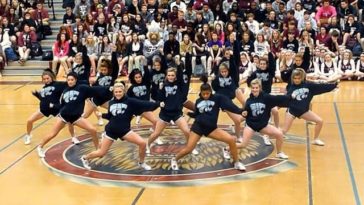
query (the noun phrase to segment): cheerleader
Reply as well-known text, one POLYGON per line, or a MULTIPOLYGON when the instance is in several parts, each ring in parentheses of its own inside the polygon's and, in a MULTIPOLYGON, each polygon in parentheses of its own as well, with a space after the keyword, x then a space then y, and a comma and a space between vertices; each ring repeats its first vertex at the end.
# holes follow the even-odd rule
POLYGON ((321 65, 320 72, 319 71, 320 77, 320 78, 325 80, 329 82, 334 81, 341 78, 341 76, 338 72, 337 65, 335 61, 332 57, 330 52, 327 52, 324 56, 324 61, 321 65))
MULTIPOLYGON (((273 78, 275 77, 275 71, 276 65, 273 54, 270 52, 268 55, 268 60, 265 58, 260 58, 259 66, 257 70, 256 71, 252 73, 252 75, 248 77, 247 81, 248 85, 249 86, 253 80, 257 78, 261 80, 262 86, 262 90, 266 93, 270 95, 273 82, 273 78)), ((278 109, 279 108, 275 107, 272 110, 272 112, 274 123, 276 127, 279 127, 279 116, 278 109)), ((271 143, 268 136, 262 135, 264 136, 262 136, 266 145, 271 145, 271 143)))
POLYGON ((269 124, 271 109, 277 106, 282 107, 287 107, 289 100, 289 96, 273 96, 264 92, 263 93, 261 80, 255 79, 250 82, 251 92, 250 97, 246 100, 245 111, 243 112, 243 116, 246 117, 246 125, 243 132, 243 139, 241 143, 240 142, 236 143, 238 148, 246 147, 254 133, 257 132, 276 138, 276 144, 277 152, 276 157, 283 159, 288 159, 288 156, 282 151, 283 137, 283 133, 277 128, 269 124))
POLYGON ((245 52, 241 52, 240 57, 240 62, 238 70, 239 74, 239 84, 243 84, 245 79, 253 72, 251 67, 251 63, 248 54, 245 52))
POLYGON ((153 57, 152 68, 150 74, 151 88, 150 92, 151 96, 151 99, 157 101, 158 92, 159 88, 159 84, 163 82, 165 78, 166 66, 164 59, 158 56, 154 56, 156 57, 153 57))
MULTIPOLYGON (((240 170, 245 170, 245 166, 240 162, 239 163, 238 154, 235 142, 235 138, 225 131, 217 127, 217 124, 219 112, 220 109, 226 110, 230 112, 238 115, 242 113, 242 110, 232 103, 229 99, 222 95, 217 94, 213 95, 211 86, 207 83, 208 77, 203 75, 202 79, 203 83, 200 87, 200 93, 199 97, 196 101, 195 106, 195 120, 191 127, 191 129, 186 146, 178 152, 176 156, 171 161, 171 166, 172 170, 179 170, 177 161, 183 157, 191 152, 195 147, 202 136, 210 137, 217 140, 227 143, 229 145, 231 153, 233 157, 234 168, 240 170)), ((224 150, 224 157, 230 159, 230 154, 224 150)))
MULTIPOLYGON (((127 96, 131 98, 134 98, 139 100, 150 101, 150 86, 149 75, 149 71, 147 68, 143 70, 144 72, 138 69, 133 69, 129 75, 129 80, 131 84, 127 92, 127 96)), ((157 122, 157 119, 151 111, 147 111, 149 112, 144 112, 140 117, 139 114, 136 118, 136 124, 138 125, 140 124, 141 116, 142 116, 152 123, 153 130, 154 130, 157 122)))
POLYGON ((190 84, 192 73, 192 61, 191 63, 192 55, 191 57, 190 53, 186 53, 184 60, 184 61, 181 62, 181 58, 180 60, 177 56, 175 59, 176 64, 181 64, 182 68, 182 70, 183 76, 182 74, 183 80, 182 88, 183 94, 183 106, 188 109, 192 111, 194 111, 195 107, 195 105, 192 101, 188 100, 188 95, 190 88, 190 84))
POLYGON ((355 69, 355 63, 353 59, 352 58, 352 53, 350 50, 346 49, 343 54, 343 58, 339 60, 338 65, 338 72, 341 76, 341 79, 344 79, 351 80, 354 75, 355 69))
MULTIPOLYGON (((234 48, 233 55, 235 56, 230 56, 231 49, 224 52, 229 55, 226 55, 225 60, 219 65, 218 69, 218 73, 215 78, 212 82, 212 87, 214 91, 218 94, 223 95, 232 101, 236 97, 240 103, 244 106, 245 100, 242 92, 239 87, 239 83, 238 68, 236 65, 236 60, 239 59, 236 55, 239 55, 237 42, 235 40, 234 44, 234 48)), ((243 117, 234 113, 227 111, 228 116, 233 120, 235 128, 235 134, 238 139, 240 139, 240 133, 241 127, 240 123, 243 121, 243 117)))
POLYGON ((144 139, 136 133, 131 130, 130 125, 133 115, 139 115, 144 112, 150 112, 156 109, 159 105, 158 103, 139 100, 134 98, 130 98, 125 95, 125 87, 123 83, 115 83, 113 90, 114 98, 109 102, 108 113, 103 115, 104 118, 109 120, 109 122, 105 127, 105 137, 102 138, 101 145, 97 150, 90 153, 81 157, 82 162, 84 167, 89 170, 91 169, 89 162, 91 159, 103 157, 107 152, 115 140, 119 139, 124 140, 136 144, 139 148, 139 160, 138 165, 145 170, 151 170, 150 166, 144 162, 146 146, 146 143, 144 139))
POLYGON ((83 115, 84 118, 88 118, 92 112, 96 112, 98 119, 98 125, 103 125, 102 119, 98 111, 97 112, 97 107, 100 106, 107 109, 108 105, 107 103, 112 97, 112 93, 110 90, 110 86, 112 86, 117 78, 119 70, 118 65, 116 49, 114 46, 113 49, 111 62, 107 59, 103 59, 99 67, 99 71, 97 74, 96 80, 92 80, 91 84, 94 86, 100 86, 100 89, 102 89, 102 94, 100 93, 97 97, 93 97, 87 100, 85 108, 83 115))
MULTIPOLYGON (((159 115, 159 119, 156 124, 156 127, 154 131, 149 137, 148 141, 148 145, 152 145, 153 142, 157 139, 160 134, 170 122, 174 122, 182 131, 187 140, 189 133, 189 128, 187 122, 183 116, 182 110, 183 108, 183 104, 185 99, 183 91, 183 73, 181 63, 175 68, 171 68, 167 69, 166 75, 166 79, 164 83, 160 83, 158 93, 158 101, 162 102, 164 105, 161 109, 159 115)), ((149 146, 147 146, 147 154, 151 153, 150 152, 149 146)), ((198 154, 197 150, 193 150, 193 154, 198 154)))
MULTIPOLYGON (((55 82, 55 74, 49 69, 45 69, 42 74, 42 81, 44 84, 43 88, 39 91, 33 91, 32 94, 40 100, 39 110, 32 114, 27 121, 27 133, 24 137, 24 144, 29 145, 32 137, 31 132, 33 128, 33 123, 39 120, 44 117, 48 117, 51 115, 56 116, 59 112, 59 108, 53 106, 59 103, 59 100, 63 91, 66 87, 66 83, 62 82, 55 82)), ((69 130, 71 134, 72 138, 72 143, 76 144, 80 143, 74 134, 74 130, 72 126, 69 126, 69 130)))
POLYGON ((50 107, 60 107, 59 113, 57 116, 56 121, 52 129, 49 134, 44 137, 41 142, 37 148, 38 156, 44 159, 45 153, 42 148, 60 132, 66 124, 70 124, 75 125, 88 131, 92 138, 94 144, 97 149, 98 147, 98 141, 97 137, 96 128, 88 121, 82 117, 85 101, 88 98, 96 96, 103 90, 98 87, 89 87, 88 85, 84 85, 78 82, 77 74, 72 72, 67 75, 67 86, 64 90, 61 97, 60 104, 54 105, 50 105, 50 107))
POLYGON ((79 82, 89 82, 89 80, 91 69, 91 65, 89 57, 87 54, 87 50, 85 46, 83 46, 81 50, 83 51, 75 54, 74 62, 71 68, 71 72, 77 74, 78 78, 77 78, 79 82))
POLYGON ((363 54, 362 52, 358 61, 357 60, 356 69, 355 75, 359 81, 360 80, 364 77, 364 51, 363 54))
POLYGON ((295 118, 301 118, 305 120, 314 122, 316 123, 315 128, 313 145, 324 146, 324 142, 319 139, 319 135, 323 124, 323 120, 315 113, 309 110, 311 99, 316 95, 331 91, 336 88, 337 88, 338 84, 321 84, 305 83, 305 73, 303 69, 297 69, 293 70, 291 80, 291 85, 286 94, 292 98, 287 109, 284 126, 282 130, 284 134, 288 132, 295 118))

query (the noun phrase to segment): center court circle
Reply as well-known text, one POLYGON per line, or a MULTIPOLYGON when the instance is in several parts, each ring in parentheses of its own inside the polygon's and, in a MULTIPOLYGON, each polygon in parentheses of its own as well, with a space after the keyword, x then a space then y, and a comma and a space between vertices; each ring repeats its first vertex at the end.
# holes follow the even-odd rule
MULTIPOLYGON (((188 155, 179 161, 180 171, 172 171, 170 165, 170 160, 185 144, 185 140, 183 135, 179 129, 175 127, 170 127, 165 129, 160 138, 163 142, 163 145, 156 145, 151 148, 151 155, 147 156, 145 160, 153 169, 150 171, 146 171, 138 167, 138 146, 121 140, 115 141, 107 154, 101 159, 92 160, 90 164, 92 168, 90 171, 83 168, 80 159, 82 155, 89 153, 95 149, 89 135, 79 136, 81 143, 77 145, 73 145, 70 139, 58 143, 47 149, 46 156, 43 161, 51 171, 58 175, 77 182, 91 184, 106 186, 125 186, 148 187, 173 186, 192 186, 206 184, 211 184, 224 183, 239 180, 248 179, 270 175, 293 168, 297 165, 289 161, 269 157, 275 148, 272 146, 266 146, 260 136, 254 135, 248 147, 239 150, 239 159, 246 165, 247 171, 243 172, 233 169, 232 160, 223 159, 222 150, 227 145, 221 142, 205 137, 201 138, 200 143, 197 147, 199 155, 188 155)), ((132 129, 146 140, 151 133, 150 126, 140 126, 132 129)), ((231 133, 229 126, 218 126, 221 128, 231 133)))

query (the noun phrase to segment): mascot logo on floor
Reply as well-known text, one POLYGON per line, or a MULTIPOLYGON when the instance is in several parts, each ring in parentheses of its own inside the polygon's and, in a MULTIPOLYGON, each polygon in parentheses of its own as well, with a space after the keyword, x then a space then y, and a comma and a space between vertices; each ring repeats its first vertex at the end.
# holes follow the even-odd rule
MULTIPOLYGON (((44 159, 45 164, 56 174, 77 182, 108 186, 135 186, 142 187, 165 186, 193 186, 201 184, 209 184, 224 183, 239 180, 261 177, 278 173, 295 167, 296 165, 289 161, 274 158, 270 156, 274 150, 274 146, 266 146, 261 137, 257 135, 253 136, 252 140, 246 148, 238 150, 239 158, 246 166, 247 170, 243 172, 234 169, 232 159, 228 160, 224 159, 222 151, 227 144, 205 137, 201 137, 200 142, 196 147, 199 152, 198 156, 190 154, 179 160, 180 171, 172 171, 170 164, 170 159, 184 146, 186 142, 182 132, 177 128, 171 127, 164 130, 160 138, 163 142, 162 146, 156 144, 151 147, 151 154, 147 155, 145 161, 152 167, 152 171, 145 171, 138 166, 139 155, 139 151, 137 146, 128 142, 119 140, 113 143, 106 156, 100 159, 95 159, 90 162, 92 169, 90 171, 83 168, 80 159, 82 155, 92 152, 95 149, 89 135, 78 136, 82 143, 77 145, 73 145, 70 140, 63 141, 49 148, 44 159)), ((150 127, 146 126, 133 129, 146 140, 151 133, 150 127)), ((219 126, 231 133, 231 129, 227 126, 219 126)))

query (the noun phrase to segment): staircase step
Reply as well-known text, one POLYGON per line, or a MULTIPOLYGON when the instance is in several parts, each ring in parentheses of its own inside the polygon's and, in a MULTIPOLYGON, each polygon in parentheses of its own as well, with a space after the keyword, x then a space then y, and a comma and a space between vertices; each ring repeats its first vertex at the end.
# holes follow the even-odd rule
MULTIPOLYGON (((8 66, 5 67, 5 69, 12 68, 16 69, 20 66, 20 67, 25 68, 29 67, 31 68, 35 67, 34 68, 38 67, 39 69, 43 69, 45 68, 39 68, 41 67, 47 67, 49 66, 49 62, 47 61, 43 61, 36 59, 38 60, 30 60, 26 61, 25 65, 21 67, 17 61, 10 62, 9 61, 8 66)), ((36 57, 40 59, 42 57, 36 57)))
POLYGON ((44 69, 30 69, 24 68, 23 70, 13 69, 5 69, 2 71, 2 75, 5 76, 40 76, 42 74, 43 70, 44 69))

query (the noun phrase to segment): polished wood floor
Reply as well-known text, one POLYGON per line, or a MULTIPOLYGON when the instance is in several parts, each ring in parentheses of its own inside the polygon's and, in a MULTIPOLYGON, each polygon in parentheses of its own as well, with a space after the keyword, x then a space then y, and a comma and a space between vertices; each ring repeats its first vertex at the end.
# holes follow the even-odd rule
MULTIPOLYGON (((169 204, 181 205, 188 204, 217 205, 264 204, 297 205, 302 204, 343 205, 360 204, 364 199, 364 141, 363 137, 364 119, 364 82, 342 82, 338 91, 315 97, 313 103, 313 110, 321 116, 325 122, 321 136, 326 143, 324 147, 311 146, 308 151, 306 144, 299 144, 285 143, 284 148, 285 152, 290 156, 290 160, 299 166, 293 169, 269 176, 214 185, 154 188, 104 187, 77 183, 55 175, 47 169, 38 157, 34 149, 41 139, 52 127, 54 119, 42 119, 35 124, 33 135, 33 141, 31 145, 24 145, 22 137, 25 132, 26 120, 38 107, 38 101, 31 95, 30 91, 41 87, 40 78, 20 77, 3 77, 0 82, 0 205, 35 204, 69 205, 76 204, 138 204, 142 205, 156 204, 160 205, 169 204)), ((295 135, 301 136, 305 139, 307 131, 304 120, 296 120, 290 132, 295 135)), ((69 136, 65 128, 50 145, 64 139, 69 136)), ((222 113, 220 122, 224 123, 230 120, 222 113)), ((312 138, 313 127, 309 126, 308 132, 312 138)), ((83 130, 77 130, 77 134, 83 134, 83 130)), ((281 110, 281 121, 283 122, 283 110, 281 110)), ((194 84, 194 89, 198 90, 198 84, 194 84)), ((92 122, 96 124, 96 118, 91 118, 92 122)), ((191 99, 195 98, 197 94, 192 94, 191 99)), ((101 131, 103 127, 97 127, 101 131)))

